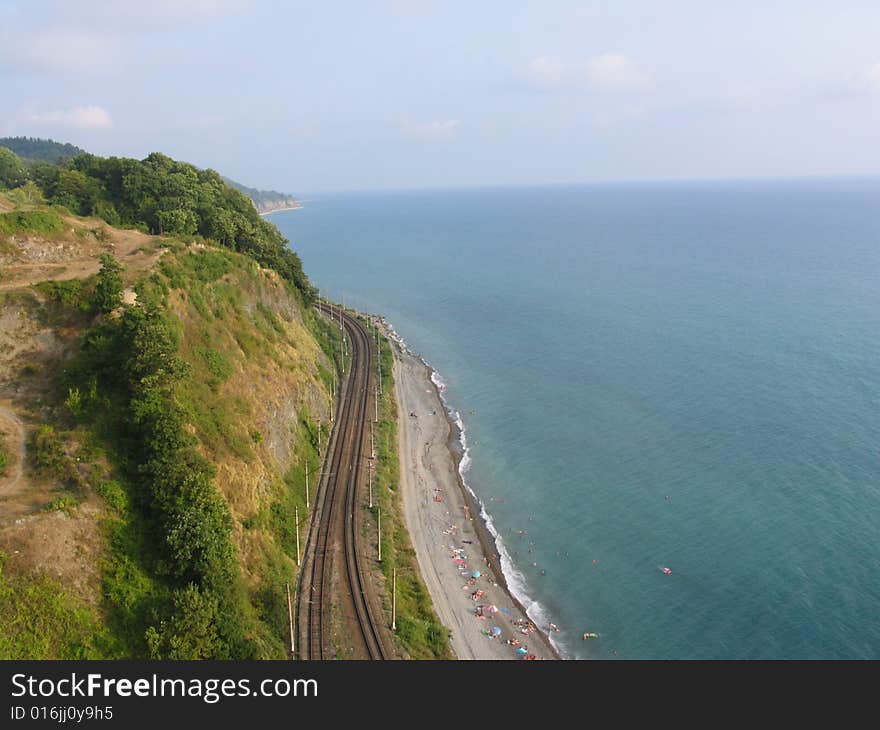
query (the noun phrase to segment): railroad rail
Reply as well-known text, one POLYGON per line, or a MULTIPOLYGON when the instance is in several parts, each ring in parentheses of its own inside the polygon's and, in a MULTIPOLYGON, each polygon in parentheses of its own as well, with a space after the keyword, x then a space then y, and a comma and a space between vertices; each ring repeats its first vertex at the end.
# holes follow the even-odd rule
POLYGON ((299 657, 305 659, 324 659, 332 657, 329 621, 334 600, 338 600, 343 614, 353 617, 357 630, 351 638, 355 654, 368 659, 389 659, 392 655, 387 648, 366 588, 358 528, 365 436, 368 418, 373 368, 371 339, 363 325, 355 317, 320 301, 316 306, 321 313, 341 321, 351 352, 350 367, 340 387, 336 421, 329 441, 306 544, 305 557, 300 571, 297 607, 297 629, 299 636, 299 657), (343 557, 339 566, 337 558, 343 557))

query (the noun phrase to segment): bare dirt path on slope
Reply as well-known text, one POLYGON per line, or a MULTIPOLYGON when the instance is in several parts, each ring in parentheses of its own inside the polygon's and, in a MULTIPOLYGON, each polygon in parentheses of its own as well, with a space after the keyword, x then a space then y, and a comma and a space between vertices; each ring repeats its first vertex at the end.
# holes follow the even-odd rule
POLYGON ((165 251, 156 246, 157 239, 134 230, 114 230, 103 243, 93 239, 50 242, 38 237, 13 237, 12 242, 15 252, 5 261, 0 260, 0 291, 25 288, 36 283, 49 280, 60 281, 87 277, 97 273, 100 268, 99 255, 104 252, 112 253, 129 271, 136 272, 149 268, 165 251))

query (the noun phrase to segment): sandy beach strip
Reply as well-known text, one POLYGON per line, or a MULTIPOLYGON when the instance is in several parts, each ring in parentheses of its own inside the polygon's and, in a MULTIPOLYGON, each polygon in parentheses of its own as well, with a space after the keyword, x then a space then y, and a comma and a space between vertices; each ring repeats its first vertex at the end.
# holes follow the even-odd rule
POLYGON ((552 659, 560 658, 544 633, 547 627, 536 627, 520 604, 507 589, 492 536, 479 515, 479 508, 462 482, 453 445, 457 430, 449 418, 427 365, 399 343, 381 318, 379 323, 389 337, 395 352, 394 378, 399 417, 398 437, 399 441, 401 490, 405 520, 421 571, 439 619, 451 632, 452 649, 459 659, 497 660, 552 659), (527 649, 525 654, 516 652, 521 648, 527 649))

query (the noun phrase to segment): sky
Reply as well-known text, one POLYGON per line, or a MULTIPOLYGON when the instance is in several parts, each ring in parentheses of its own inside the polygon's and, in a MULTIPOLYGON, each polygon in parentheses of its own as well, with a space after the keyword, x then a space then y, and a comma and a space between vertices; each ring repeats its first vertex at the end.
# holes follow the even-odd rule
POLYGON ((155 150, 218 171, 249 185, 297 194, 331 191, 644 180, 880 174, 880 3, 875 0, 742 0, 732 3, 685 0, 502 0, 329 0, 325 2, 218 0, 0 0, 0 134, 49 137, 78 145, 95 154, 142 157, 155 150))

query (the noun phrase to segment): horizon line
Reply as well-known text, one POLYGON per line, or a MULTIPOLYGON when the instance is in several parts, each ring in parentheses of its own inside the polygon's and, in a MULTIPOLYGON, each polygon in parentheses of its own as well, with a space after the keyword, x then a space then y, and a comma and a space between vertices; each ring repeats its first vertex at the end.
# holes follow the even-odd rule
POLYGON ((648 185, 679 185, 712 183, 824 181, 839 180, 880 180, 880 172, 870 173, 822 173, 795 175, 748 175, 724 177, 652 178, 634 178, 620 179, 528 182, 496 183, 474 183, 427 185, 411 187, 344 188, 325 188, 290 194, 303 202, 305 195, 354 194, 462 191, 467 190, 495 190, 515 188, 605 186, 648 185))

